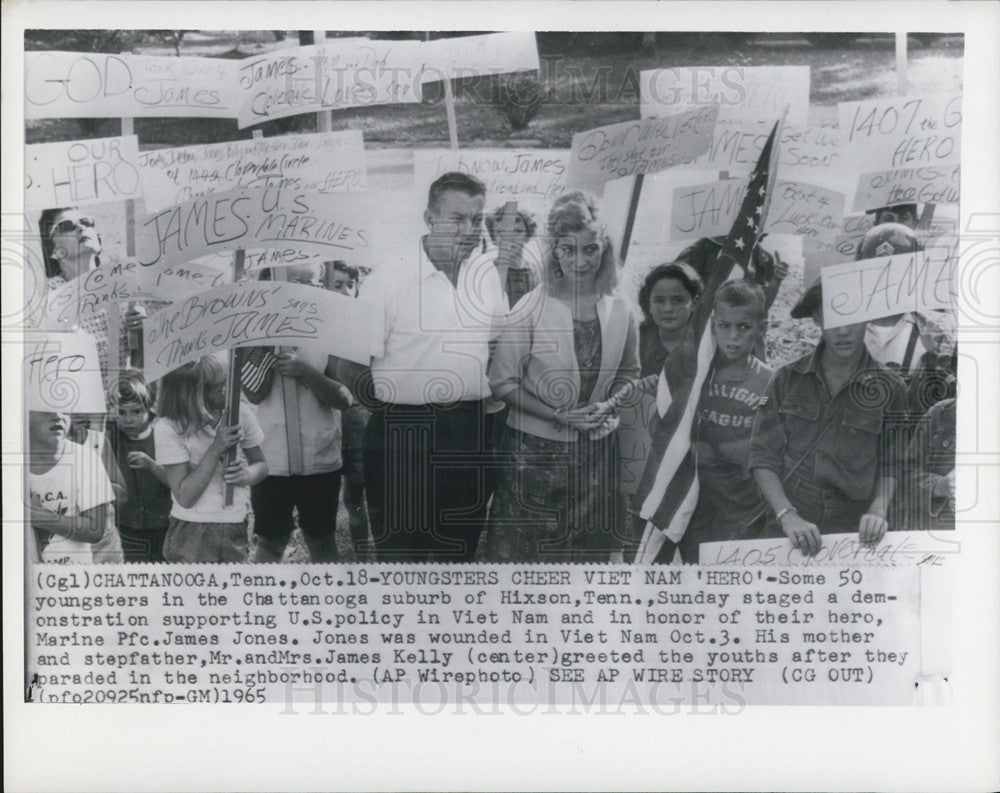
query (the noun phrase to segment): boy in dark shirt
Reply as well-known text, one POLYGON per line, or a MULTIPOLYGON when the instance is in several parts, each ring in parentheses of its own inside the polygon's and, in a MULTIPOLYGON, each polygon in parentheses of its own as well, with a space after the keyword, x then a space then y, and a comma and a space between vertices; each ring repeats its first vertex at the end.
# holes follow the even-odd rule
POLYGON ((125 481, 128 496, 127 501, 119 506, 116 516, 125 562, 163 562, 162 549, 169 523, 171 497, 163 467, 157 463, 152 428, 155 393, 138 370, 128 370, 121 373, 112 397, 116 402, 118 413, 117 422, 108 422, 108 438, 125 481))
POLYGON ((753 424, 749 465, 760 489, 775 515, 769 534, 784 535, 803 553, 813 556, 821 546, 821 533, 858 532, 861 542, 878 544, 887 529, 886 515, 899 477, 899 460, 905 447, 906 396, 902 378, 874 360, 864 345, 866 322, 829 329, 823 323, 821 284, 809 288, 790 313, 793 318, 811 317, 823 329, 821 341, 812 352, 780 368, 772 380, 753 424))
POLYGON ((747 466, 752 424, 774 371, 753 355, 752 351, 766 325, 766 297, 760 286, 744 280, 726 282, 716 293, 711 325, 716 350, 712 367, 699 401, 694 443, 696 453, 699 490, 698 502, 681 546, 685 562, 696 564, 698 543, 755 538, 763 528, 765 504, 747 466))

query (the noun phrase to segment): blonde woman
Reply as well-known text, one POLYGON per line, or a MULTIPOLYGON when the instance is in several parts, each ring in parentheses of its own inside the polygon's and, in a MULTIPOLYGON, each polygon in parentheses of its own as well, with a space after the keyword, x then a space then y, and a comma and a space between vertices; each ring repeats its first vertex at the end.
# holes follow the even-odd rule
POLYGON ((576 191, 555 202, 548 219, 544 281, 516 304, 498 344, 489 375, 494 396, 509 405, 508 432, 502 451, 504 464, 491 514, 488 557, 492 561, 569 561, 606 560, 621 546, 622 536, 618 492, 618 458, 614 419, 599 411, 597 404, 625 382, 638 377, 637 326, 627 300, 615 293, 618 271, 614 248, 592 197, 576 191))

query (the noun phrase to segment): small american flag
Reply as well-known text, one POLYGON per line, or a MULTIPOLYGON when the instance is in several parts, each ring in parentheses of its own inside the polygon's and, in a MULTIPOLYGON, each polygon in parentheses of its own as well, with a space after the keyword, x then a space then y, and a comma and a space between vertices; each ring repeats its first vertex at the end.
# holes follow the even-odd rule
POLYGON ((240 350, 242 361, 240 367, 240 380, 242 389, 248 400, 253 404, 260 404, 270 391, 274 376, 273 368, 277 358, 272 349, 268 347, 254 347, 250 349, 244 348, 240 350))
POLYGON ((637 563, 670 562, 661 552, 667 538, 677 543, 684 534, 699 497, 695 459, 691 447, 692 426, 702 388, 714 357, 715 345, 709 322, 716 291, 726 281, 744 278, 750 266, 751 254, 761 238, 769 203, 772 152, 780 121, 773 127, 752 174, 738 215, 710 273, 692 319, 692 333, 679 352, 668 357, 661 372, 656 396, 658 420, 654 423, 649 457, 633 503, 641 518, 648 522, 636 559, 637 563))

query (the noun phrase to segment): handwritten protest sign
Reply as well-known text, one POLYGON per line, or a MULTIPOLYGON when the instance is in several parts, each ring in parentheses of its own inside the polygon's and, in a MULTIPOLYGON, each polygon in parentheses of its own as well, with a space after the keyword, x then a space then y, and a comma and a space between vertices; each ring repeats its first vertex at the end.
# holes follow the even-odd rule
POLYGON ((903 203, 958 204, 960 197, 960 165, 935 165, 918 168, 894 170, 874 173, 863 173, 859 177, 853 205, 853 211, 866 210, 903 203))
POLYGON ((673 116, 620 123, 594 129, 573 135, 567 186, 585 188, 601 193, 607 181, 637 174, 654 173, 693 160, 708 150, 718 111, 716 106, 692 109, 673 116))
POLYGON ((748 179, 731 179, 678 187, 674 190, 671 205, 670 240, 694 239, 706 236, 714 236, 728 233, 732 226, 747 188, 748 179))
POLYGON ((959 164, 962 120, 962 94, 886 98, 862 102, 838 103, 839 126, 858 168, 865 172, 959 164))
POLYGON ((232 118, 236 116, 235 90, 238 61, 219 58, 167 57, 47 51, 25 53, 25 119, 97 117, 207 117, 232 118))
POLYGON ((375 41, 364 39, 332 39, 322 44, 286 49, 244 59, 239 62, 237 93, 238 121, 241 128, 272 119, 309 112, 390 103, 412 103, 421 101, 421 84, 426 52, 421 41, 375 41))
POLYGON ((504 32, 480 35, 438 39, 423 43, 424 59, 426 67, 421 76, 422 82, 440 81, 446 76, 450 79, 455 78, 536 70, 540 68, 535 33, 529 32, 504 32))
POLYGON ((210 193, 245 187, 256 188, 273 187, 319 193, 331 193, 367 190, 367 183, 362 132, 358 130, 284 136, 148 151, 138 155, 139 172, 147 211, 154 211, 210 193))
POLYGON ((286 282, 241 281, 192 295, 157 312, 147 319, 144 331, 144 359, 147 377, 153 380, 200 356, 239 347, 264 345, 308 346, 360 363, 369 363, 374 326, 374 312, 366 301, 303 285, 286 282))
POLYGON ((705 543, 700 545, 699 563, 703 565, 767 565, 790 566, 839 565, 879 566, 887 565, 910 566, 933 564, 958 552, 959 548, 957 542, 945 535, 923 531, 893 531, 887 533, 878 545, 872 546, 861 543, 856 533, 832 534, 823 535, 823 545, 815 556, 806 556, 785 538, 746 540, 705 543))
POLYGON ((814 185, 799 182, 777 181, 774 186, 765 228, 768 233, 798 235, 814 240, 832 243, 840 234, 844 208, 845 196, 841 193, 814 185))
POLYGON ((798 127, 786 125, 781 128, 777 173, 780 178, 831 187, 843 187, 849 184, 852 176, 848 167, 848 157, 843 144, 844 134, 835 128, 825 127, 798 127))
POLYGON ((957 261, 954 244, 939 244, 927 250, 909 254, 888 256, 827 266, 821 269, 823 292, 823 317, 825 328, 833 328, 908 312, 951 308, 954 302, 953 287, 954 268, 957 261))
MULTIPOLYGON (((843 214, 844 198, 843 194, 813 185, 795 182, 777 181, 772 191, 771 205, 764 230, 768 233, 797 235, 816 240, 832 243, 840 232, 840 224, 843 214)), ((747 186, 747 179, 731 179, 675 188, 671 204, 670 240, 679 240, 727 234, 733 225, 747 186)))
POLYGON ((26 209, 39 209, 142 198, 142 190, 138 166, 138 141, 135 135, 31 145, 25 147, 24 167, 25 179, 24 203, 26 209))
POLYGON ((693 66, 641 71, 640 76, 640 112, 643 117, 657 117, 698 106, 719 105, 719 119, 726 121, 735 119, 770 120, 772 124, 788 109, 787 124, 805 126, 808 122, 810 83, 810 66, 693 66))
POLYGON ((94 337, 85 333, 32 333, 26 346, 23 362, 23 381, 25 385, 26 403, 29 410, 40 411, 92 413, 103 413, 106 409, 104 390, 98 353, 94 337))
POLYGON ((483 181, 487 188, 486 203, 487 211, 508 201, 517 201, 519 208, 528 209, 543 219, 554 200, 564 193, 569 165, 569 150, 529 150, 505 149, 501 150, 417 150, 413 152, 414 185, 423 194, 435 178, 448 171, 458 171, 472 175, 483 181))
POLYGON ((146 215, 137 225, 136 257, 143 266, 172 263, 184 263, 215 252, 247 248, 308 249, 332 259, 348 257, 359 266, 367 259, 371 218, 375 213, 356 197, 343 194, 320 194, 286 190, 241 188, 207 195, 146 215))

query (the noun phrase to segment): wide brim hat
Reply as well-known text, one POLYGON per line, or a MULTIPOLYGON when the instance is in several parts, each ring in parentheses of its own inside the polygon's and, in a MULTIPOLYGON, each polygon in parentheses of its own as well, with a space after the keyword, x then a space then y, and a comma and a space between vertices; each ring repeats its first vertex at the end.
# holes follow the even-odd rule
POLYGON ((803 294, 792 308, 790 314, 793 319, 801 319, 811 317, 814 312, 822 303, 822 292, 821 283, 816 283, 804 292, 803 294))

